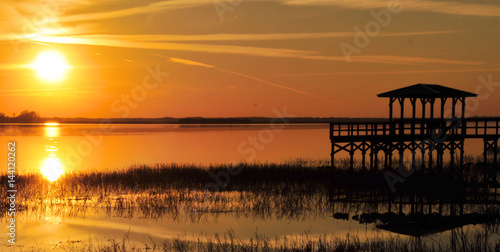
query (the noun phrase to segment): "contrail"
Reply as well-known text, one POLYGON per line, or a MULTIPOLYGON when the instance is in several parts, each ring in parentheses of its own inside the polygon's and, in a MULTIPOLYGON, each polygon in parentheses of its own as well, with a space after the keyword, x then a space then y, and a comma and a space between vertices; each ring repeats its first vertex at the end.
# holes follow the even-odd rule
POLYGON ((263 83, 276 87, 284 89, 309 96, 326 100, 330 102, 337 103, 333 100, 325 97, 310 93, 300 90, 278 84, 268 81, 264 80, 251 76, 236 72, 216 67, 217 70, 224 72, 247 78, 263 83))
POLYGON ((151 54, 151 55, 159 57, 167 58, 171 62, 194 66, 217 69, 222 72, 229 73, 235 75, 253 80, 262 83, 276 87, 294 92, 305 95, 321 99, 326 100, 333 103, 337 103, 334 100, 321 96, 304 91, 293 88, 275 83, 258 78, 241 73, 232 71, 207 64, 199 62, 183 59, 168 57, 161 55, 155 54, 151 54))

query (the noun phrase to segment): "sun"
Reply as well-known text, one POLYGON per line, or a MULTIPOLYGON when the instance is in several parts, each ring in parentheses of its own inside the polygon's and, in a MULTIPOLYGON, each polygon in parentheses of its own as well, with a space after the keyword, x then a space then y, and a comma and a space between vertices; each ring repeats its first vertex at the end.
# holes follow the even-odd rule
POLYGON ((49 180, 51 181, 55 181, 64 173, 62 169, 62 165, 59 159, 55 157, 48 157, 43 163, 41 170, 41 174, 49 180))
POLYGON ((31 68, 37 73, 38 77, 45 81, 52 82, 56 82, 64 79, 67 71, 70 67, 65 58, 64 55, 57 51, 43 51, 37 55, 36 59, 31 63, 31 68))

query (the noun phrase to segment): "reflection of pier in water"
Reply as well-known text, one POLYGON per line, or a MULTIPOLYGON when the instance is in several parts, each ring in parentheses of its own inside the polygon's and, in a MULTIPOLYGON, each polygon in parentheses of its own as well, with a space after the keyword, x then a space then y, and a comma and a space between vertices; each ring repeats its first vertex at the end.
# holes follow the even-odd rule
MULTIPOLYGON (((500 201, 498 177, 498 143, 500 124, 500 118, 466 118, 466 98, 478 96, 472 93, 437 85, 418 84, 384 93, 377 96, 389 98, 389 119, 363 122, 330 123, 331 157, 331 167, 339 168, 335 155, 343 150, 349 154, 347 162, 349 173, 344 177, 335 179, 330 190, 330 200, 339 217, 347 213, 384 213, 380 218, 394 217, 390 225, 399 224, 409 221, 409 216, 420 216, 416 223, 428 221, 452 228, 454 224, 465 225, 469 214, 485 214, 492 210, 498 212, 500 201), (466 139, 484 139, 482 162, 464 163, 464 143, 466 139), (360 172, 354 173, 354 157, 355 153, 361 153, 360 172), (400 107, 400 118, 393 118, 393 105, 397 101, 400 107), (437 220, 438 216, 452 216, 448 225, 437 220), (439 117, 435 117, 435 101, 440 100, 439 117), (409 103, 411 110, 411 117, 405 116, 405 103, 409 103), (411 160, 404 160, 405 152, 411 152, 411 160), (457 113, 457 107, 460 102, 461 108, 457 113), (421 117, 417 118, 417 112, 421 112, 421 117), (379 153, 383 153, 383 159, 379 158, 379 153), (397 159, 393 157, 395 153, 399 155, 397 159)), ((414 227, 416 233, 426 233, 414 227)))
POLYGON ((381 179, 370 178, 371 174, 367 173, 363 175, 353 175, 353 177, 334 182, 331 187, 329 197, 332 209, 334 213, 334 218, 345 219, 351 217, 361 223, 376 223, 378 228, 402 234, 417 236, 440 232, 470 224, 494 223, 500 219, 500 194, 496 192, 494 188, 485 187, 480 184, 468 184, 456 179, 442 179, 416 176, 401 184, 397 191, 391 192, 387 190, 387 186, 382 183, 383 179, 381 174, 376 175, 381 179), (368 182, 369 178, 376 182, 368 182))

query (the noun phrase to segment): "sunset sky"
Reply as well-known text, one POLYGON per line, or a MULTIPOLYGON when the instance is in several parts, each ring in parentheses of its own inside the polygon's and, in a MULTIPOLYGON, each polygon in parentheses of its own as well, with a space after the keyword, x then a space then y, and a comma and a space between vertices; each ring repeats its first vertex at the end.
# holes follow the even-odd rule
POLYGON ((274 107, 298 116, 371 117, 387 117, 387 99, 377 98, 375 94, 418 83, 439 84, 481 94, 482 99, 470 115, 500 115, 500 85, 484 87, 484 79, 500 83, 500 4, 498 0, 454 1, 419 0, 245 0, 238 1, 206 0, 131 1, 108 0, 98 1, 76 0, 5 0, 0 3, 0 112, 11 115, 25 109, 34 110, 47 117, 180 117, 193 116, 216 117, 247 116, 274 116, 274 107))

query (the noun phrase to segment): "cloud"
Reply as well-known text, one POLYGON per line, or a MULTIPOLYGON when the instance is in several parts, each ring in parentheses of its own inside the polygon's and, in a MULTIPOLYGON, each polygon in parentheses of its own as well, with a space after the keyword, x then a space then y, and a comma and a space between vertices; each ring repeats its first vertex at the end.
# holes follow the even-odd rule
MULTIPOLYGON (((210 65, 202 63, 189 60, 182 59, 169 57, 168 60, 172 62, 177 63, 194 66, 199 66, 209 68, 215 68, 215 66, 210 65)), ((158 56, 160 55, 157 55, 153 54, 153 55, 158 56)))
POLYGON ((283 0, 282 3, 290 5, 314 5, 319 6, 323 5, 330 6, 337 6, 350 9, 360 9, 364 10, 368 9, 387 8, 388 4, 395 3, 399 3, 403 10, 404 11, 418 11, 458 15, 477 16, 492 17, 500 17, 500 6, 498 5, 479 4, 469 3, 464 3, 453 1, 441 1, 419 0, 283 0))
MULTIPOLYGON (((322 32, 320 33, 278 33, 256 34, 213 34, 177 35, 155 34, 127 35, 95 34, 97 35, 83 35, 79 37, 90 39, 110 39, 130 41, 151 42, 174 41, 249 41, 283 40, 300 39, 332 38, 351 38, 355 36, 357 32, 322 32)), ((448 30, 442 31, 431 31, 409 32, 385 32, 380 34, 379 37, 393 37, 416 36, 428 35, 451 34, 458 33, 458 31, 448 30)))
MULTIPOLYGON (((325 56, 316 51, 299 50, 279 48, 272 48, 228 45, 199 44, 179 43, 153 42, 130 41, 119 39, 113 39, 113 35, 106 38, 94 38, 91 36, 68 36, 66 37, 45 37, 35 38, 37 42, 52 43, 90 45, 130 48, 178 51, 185 51, 205 53, 214 53, 277 58, 292 58, 308 60, 322 60, 329 61, 346 62, 345 56, 325 56)), ((470 65, 478 65, 482 63, 473 61, 454 60, 406 56, 384 55, 356 55, 358 56, 351 56, 351 62, 370 63, 401 64, 447 64, 470 65)))
POLYGON ((67 95, 71 94, 94 93, 98 93, 98 89, 105 89, 105 87, 77 87, 73 88, 52 88, 30 89, 14 89, 0 90, 0 96, 5 96, 9 97, 14 96, 44 96, 48 92, 56 92, 59 94, 63 94, 63 93, 67 95))
POLYGON ((127 8, 117 10, 89 13, 69 15, 63 16, 59 18, 59 22, 73 22, 82 21, 101 20, 114 18, 118 18, 137 15, 143 14, 147 14, 165 10, 168 9, 172 9, 187 8, 197 6, 203 4, 212 4, 213 1, 209 0, 171 0, 167 1, 162 1, 156 2, 146 5, 127 8))
MULTIPOLYGON (((453 1, 412 0, 269 0, 269 2, 276 2, 288 5, 336 6, 351 9, 366 9, 387 8, 388 3, 400 3, 404 10, 413 11, 419 11, 458 15, 479 16, 500 17, 500 6, 495 5, 468 3, 464 3, 453 1)), ((167 1, 160 1, 144 5, 108 11, 60 16, 59 22, 71 22, 97 20, 101 20, 153 13, 163 11, 169 9, 180 9, 213 4, 213 0, 171 0, 167 1)))
POLYGON ((336 72, 314 73, 304 73, 296 74, 292 73, 286 74, 281 75, 294 76, 333 76, 356 75, 369 75, 402 74, 408 74, 431 73, 453 73, 476 72, 500 72, 500 68, 483 68, 485 69, 477 68, 473 68, 471 69, 444 69, 422 70, 414 70, 392 71, 364 71, 342 72, 336 72))

